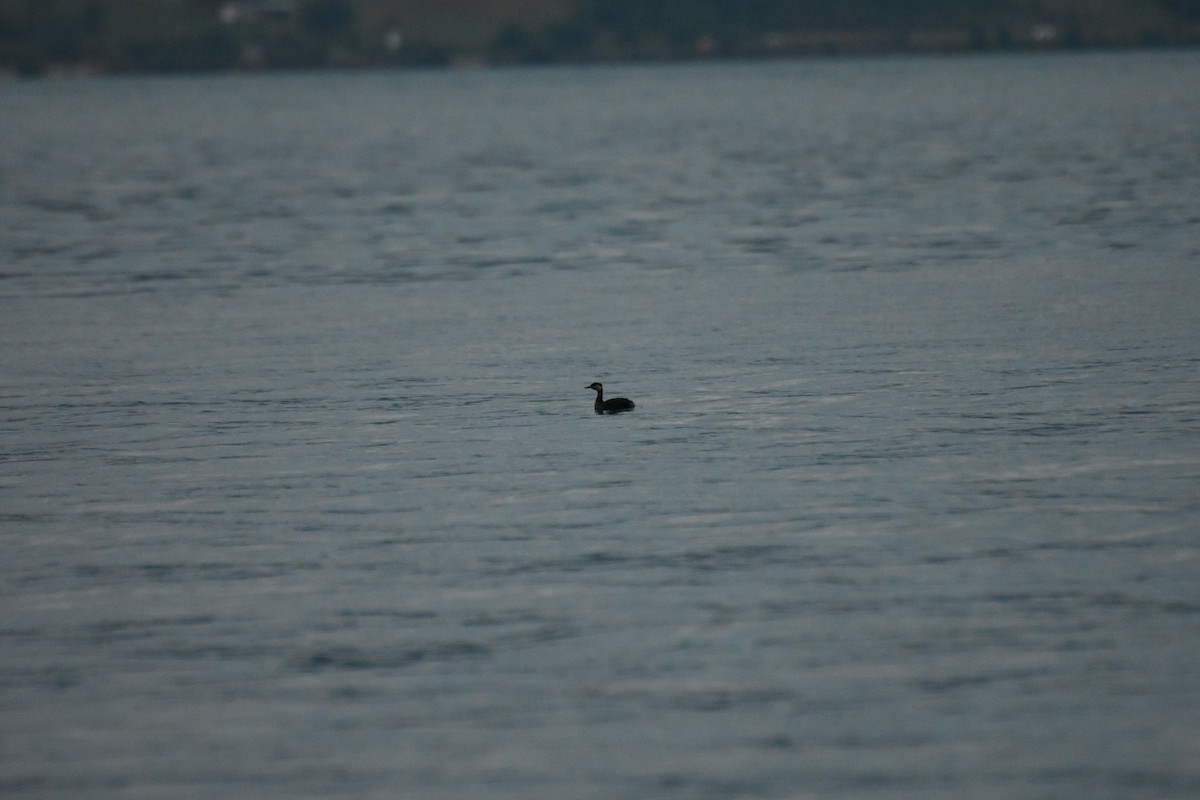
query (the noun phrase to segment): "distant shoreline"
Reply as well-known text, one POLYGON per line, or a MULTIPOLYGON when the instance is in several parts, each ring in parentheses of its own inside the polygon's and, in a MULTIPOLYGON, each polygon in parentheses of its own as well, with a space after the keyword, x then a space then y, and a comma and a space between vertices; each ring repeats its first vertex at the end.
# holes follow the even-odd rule
POLYGON ((992 0, 930 7, 922 4, 888 6, 851 0, 832 5, 779 3, 746 4, 737 0, 526 0, 521 3, 445 0, 436 5, 412 0, 189 0, 160 5, 153 15, 133 0, 58 0, 54 3, 0 0, 0 77, 56 77, 110 74, 235 73, 286 70, 419 68, 479 68, 514 65, 634 63, 915 54, 1037 52, 1194 47, 1200 44, 1200 3, 1189 0, 1054 0, 992 0))
POLYGON ((987 49, 937 47, 815 49, 810 51, 683 57, 639 57, 606 59, 539 61, 493 61, 468 55, 452 58, 443 63, 403 64, 372 62, 308 65, 267 65, 255 66, 235 65, 223 68, 189 67, 184 66, 158 69, 108 69, 100 65, 85 63, 50 64, 35 72, 23 72, 0 64, 0 81, 75 79, 99 77, 260 75, 278 73, 354 72, 361 71, 379 72, 480 70, 540 67, 651 65, 827 60, 908 56, 1004 56, 1102 53, 1147 53, 1173 51, 1188 52, 1199 48, 1196 44, 1168 45, 1100 45, 1084 47, 1054 47, 987 49))

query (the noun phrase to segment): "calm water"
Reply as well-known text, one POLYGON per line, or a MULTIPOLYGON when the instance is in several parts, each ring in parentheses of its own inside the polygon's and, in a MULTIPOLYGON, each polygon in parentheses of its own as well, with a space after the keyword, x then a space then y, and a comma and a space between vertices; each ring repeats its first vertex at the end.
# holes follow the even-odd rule
POLYGON ((1200 787, 1200 52, 428 73, 57 81, 0 84, 0 794, 15 798, 978 798, 1196 798, 1200 787), (639 404, 631 415, 595 416, 586 385, 597 379, 639 404))

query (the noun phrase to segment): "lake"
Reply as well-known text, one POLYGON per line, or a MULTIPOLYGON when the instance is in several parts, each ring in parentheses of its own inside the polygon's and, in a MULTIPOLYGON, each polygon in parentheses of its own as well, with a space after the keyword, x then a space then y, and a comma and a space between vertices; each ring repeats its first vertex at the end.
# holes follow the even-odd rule
POLYGON ((1200 86, 1200 51, 1162 51, 454 71, 56 80, 0 83, 0 543, 0 792, 10 798, 588 798, 1196 798, 1200 788, 1200 86), (595 415, 591 381, 638 404, 631 414, 595 415))

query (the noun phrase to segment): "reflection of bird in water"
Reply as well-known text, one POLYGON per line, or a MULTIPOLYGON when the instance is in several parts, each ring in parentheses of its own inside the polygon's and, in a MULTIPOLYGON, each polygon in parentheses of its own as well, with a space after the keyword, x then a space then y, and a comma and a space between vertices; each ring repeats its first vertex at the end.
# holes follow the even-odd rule
POLYGON ((598 382, 594 382, 586 388, 596 391, 596 396, 594 407, 596 413, 603 413, 607 412, 612 413, 631 410, 635 408, 635 404, 630 400, 626 398, 613 398, 608 400, 604 400, 603 395, 603 385, 598 382))

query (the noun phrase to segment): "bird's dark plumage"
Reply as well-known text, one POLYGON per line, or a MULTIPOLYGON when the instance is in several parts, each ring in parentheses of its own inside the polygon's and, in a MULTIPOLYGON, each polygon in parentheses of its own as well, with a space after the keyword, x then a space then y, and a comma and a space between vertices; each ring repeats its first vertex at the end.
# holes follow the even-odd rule
POLYGON ((603 385, 598 382, 594 382, 586 388, 596 391, 596 396, 594 407, 596 413, 613 413, 631 410, 635 408, 635 404, 630 400, 626 398, 613 398, 605 400, 603 396, 603 385))

